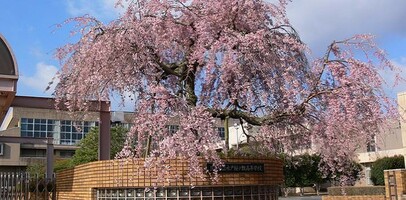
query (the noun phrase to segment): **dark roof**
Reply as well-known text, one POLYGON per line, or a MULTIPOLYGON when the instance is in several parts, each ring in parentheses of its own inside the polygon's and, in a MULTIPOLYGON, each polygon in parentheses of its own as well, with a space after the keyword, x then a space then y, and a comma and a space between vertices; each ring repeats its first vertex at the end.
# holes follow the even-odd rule
POLYGON ((2 35, 0 33, 0 75, 10 75, 14 76, 18 75, 17 70, 16 62, 15 62, 13 54, 7 43, 2 35))

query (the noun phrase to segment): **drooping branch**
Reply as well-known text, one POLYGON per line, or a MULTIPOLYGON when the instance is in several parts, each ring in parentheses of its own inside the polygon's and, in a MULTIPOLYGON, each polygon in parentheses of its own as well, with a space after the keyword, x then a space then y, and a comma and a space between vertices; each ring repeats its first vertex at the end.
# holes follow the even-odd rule
POLYGON ((230 110, 214 109, 210 109, 210 108, 206 110, 211 113, 213 117, 223 119, 227 117, 235 119, 242 119, 248 123, 252 125, 259 126, 267 125, 271 125, 282 122, 289 119, 294 116, 299 116, 305 111, 295 112, 276 112, 276 111, 269 115, 265 116, 258 116, 250 114, 250 113, 238 110, 230 110))
MULTIPOLYGON (((310 103, 312 99, 319 98, 323 95, 333 93, 345 87, 338 87, 334 88, 330 88, 320 91, 315 91, 311 93, 299 104, 291 111, 279 111, 275 110, 268 115, 260 116, 252 114, 256 112, 233 109, 232 110, 224 109, 207 109, 212 115, 214 117, 223 119, 227 117, 235 119, 243 120, 251 125, 260 126, 269 125, 273 125, 278 123, 291 121, 292 118, 298 118, 302 117, 306 114, 306 105, 310 103)), ((264 106, 258 106, 255 110, 259 108, 266 107, 264 106)), ((350 87, 350 84, 345 86, 350 87)))
MULTIPOLYGON (((242 130, 248 139, 252 138, 261 143, 261 148, 279 149, 280 141, 289 142, 288 136, 306 130, 304 136, 316 139, 326 161, 334 160, 336 154, 351 156, 356 146, 354 141, 366 141, 370 132, 376 130, 376 124, 389 116, 396 116, 397 110, 393 105, 382 105, 389 102, 382 88, 382 79, 377 71, 393 68, 385 54, 375 46, 368 36, 357 36, 352 39, 332 43, 323 58, 308 62, 307 49, 286 18, 284 0, 279 6, 265 1, 215 0, 177 1, 144 1, 140 4, 130 1, 129 9, 117 20, 107 25, 99 24, 91 18, 78 19, 81 28, 82 37, 78 43, 61 48, 57 55, 63 65, 60 74, 60 81, 55 94, 61 101, 69 98, 67 105, 73 108, 84 108, 89 99, 105 97, 118 93, 123 99, 130 93, 136 93, 134 126, 128 135, 139 140, 136 146, 126 146, 127 155, 140 155, 147 145, 153 148, 145 156, 158 157, 162 160, 181 157, 193 161, 198 160, 196 155, 205 155, 210 162, 222 163, 216 153, 218 148, 215 118, 240 120, 240 124, 255 125, 261 131, 242 130), (174 116, 179 116, 179 130, 174 134, 169 134, 165 127, 174 116), (353 55, 366 56, 357 60, 353 55), (147 142, 150 135, 153 145, 147 142), (151 113, 151 104, 155 110, 151 113)), ((346 161, 342 155, 338 160, 346 161)))
POLYGON ((196 106, 198 99, 196 92, 195 86, 196 72, 198 65, 199 65, 198 62, 194 62, 192 66, 188 68, 185 77, 184 76, 185 80, 186 100, 190 106, 196 106))

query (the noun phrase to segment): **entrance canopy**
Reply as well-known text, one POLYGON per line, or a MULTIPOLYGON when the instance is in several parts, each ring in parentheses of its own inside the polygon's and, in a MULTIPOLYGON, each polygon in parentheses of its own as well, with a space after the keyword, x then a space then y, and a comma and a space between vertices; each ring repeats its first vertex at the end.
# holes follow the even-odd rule
POLYGON ((12 51, 10 47, 4 37, 0 33, 0 126, 15 96, 16 92, 17 83, 18 77, 18 72, 16 60, 12 51))

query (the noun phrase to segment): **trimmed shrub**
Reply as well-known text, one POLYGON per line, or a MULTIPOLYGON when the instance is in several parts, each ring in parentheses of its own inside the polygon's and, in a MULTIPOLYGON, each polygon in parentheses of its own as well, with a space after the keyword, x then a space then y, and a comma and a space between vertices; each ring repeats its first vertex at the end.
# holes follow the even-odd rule
POLYGON ((342 195, 351 196, 370 195, 385 195, 385 187, 383 186, 349 186, 345 187, 329 187, 328 190, 328 194, 331 196, 344 196, 342 195))
POLYGON ((61 160, 57 160, 55 163, 54 168, 54 172, 58 172, 63 170, 66 169, 73 168, 74 166, 71 160, 72 159, 63 159, 61 160))
POLYGON ((384 170, 391 169, 396 169, 405 168, 404 161, 404 157, 400 155, 396 155, 398 156, 390 157, 386 157, 376 160, 373 164, 371 168, 371 181, 372 181, 374 185, 384 185, 384 170))

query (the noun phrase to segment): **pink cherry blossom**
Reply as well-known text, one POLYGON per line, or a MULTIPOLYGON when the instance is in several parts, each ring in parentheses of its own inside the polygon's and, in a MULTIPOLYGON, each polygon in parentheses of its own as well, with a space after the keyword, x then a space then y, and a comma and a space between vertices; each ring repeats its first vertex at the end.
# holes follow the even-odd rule
MULTIPOLYGON (((318 59, 308 60, 308 49, 290 24, 285 9, 288 1, 282 0, 274 4, 261 0, 130 0, 124 14, 107 25, 88 15, 70 20, 78 23, 74 33, 80 34, 80 40, 73 44, 68 44, 57 51, 56 56, 61 62, 62 68, 58 74, 60 82, 54 93, 59 102, 65 101, 70 110, 87 110, 86 102, 90 100, 107 100, 111 94, 120 94, 124 100, 126 93, 135 96, 134 125, 129 132, 125 147, 117 158, 143 157, 147 154, 147 165, 158 167, 162 174, 167 174, 170 158, 181 158, 190 162, 190 177, 202 177, 205 172, 198 162, 202 158, 218 166, 222 163, 216 151, 220 140, 217 134, 215 119, 236 119, 259 128, 245 133, 254 141, 260 142, 263 152, 275 152, 282 147, 286 151, 292 151, 296 148, 311 141, 325 163, 323 170, 327 173, 344 173, 350 159, 354 158, 356 149, 365 144, 385 126, 387 120, 398 116, 395 102, 387 97, 383 89, 385 83, 377 70, 396 70, 382 50, 377 47, 371 35, 359 35, 340 41, 335 41, 327 48, 325 56, 318 59), (180 129, 175 133, 170 133, 166 127, 175 120, 180 129), (146 152, 147 145, 153 148, 146 152)), ((124 5, 120 0, 117 5, 124 5)))

